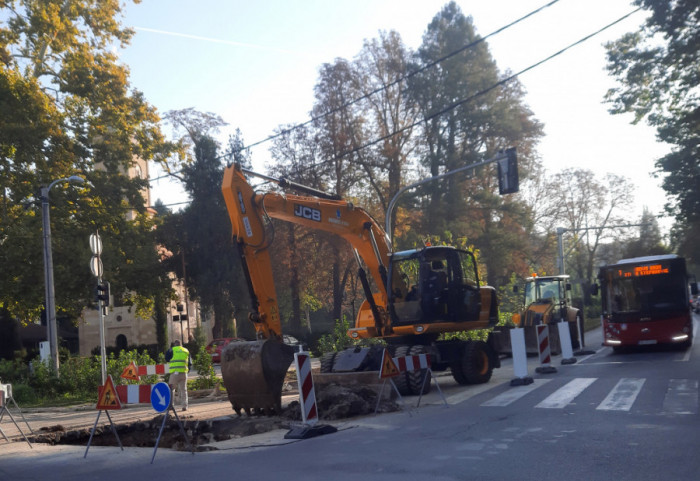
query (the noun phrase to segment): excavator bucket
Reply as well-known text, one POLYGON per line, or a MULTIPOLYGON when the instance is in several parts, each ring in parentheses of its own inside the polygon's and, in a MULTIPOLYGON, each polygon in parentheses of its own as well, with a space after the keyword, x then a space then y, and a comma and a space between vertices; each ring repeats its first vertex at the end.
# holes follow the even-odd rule
POLYGON ((240 415, 243 409, 248 415, 252 413, 269 415, 281 412, 281 394, 284 381, 287 371, 294 358, 294 348, 275 340, 239 342, 228 344, 221 352, 221 371, 228 396, 234 410, 240 415))

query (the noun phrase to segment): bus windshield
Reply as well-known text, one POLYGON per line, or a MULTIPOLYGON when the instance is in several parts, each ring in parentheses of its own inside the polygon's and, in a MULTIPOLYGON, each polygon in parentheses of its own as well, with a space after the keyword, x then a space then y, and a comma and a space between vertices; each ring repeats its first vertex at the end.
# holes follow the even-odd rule
POLYGON ((622 277, 617 275, 615 269, 608 272, 607 306, 613 317, 624 316, 626 320, 665 317, 672 313, 686 311, 688 307, 684 272, 679 271, 643 276, 622 277))

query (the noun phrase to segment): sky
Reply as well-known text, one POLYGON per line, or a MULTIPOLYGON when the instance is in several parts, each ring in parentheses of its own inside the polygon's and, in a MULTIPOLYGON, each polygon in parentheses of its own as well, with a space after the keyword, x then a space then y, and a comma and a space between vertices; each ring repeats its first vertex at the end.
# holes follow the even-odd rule
MULTIPOLYGON (((131 82, 160 113, 187 108, 218 114, 229 124, 221 129, 220 140, 224 141, 239 128, 246 146, 264 140, 280 125, 306 122, 313 104, 313 90, 321 66, 338 58, 352 59, 360 52, 364 40, 377 38, 380 31, 397 31, 408 48, 417 50, 430 20, 446 5, 446 0, 208 0, 145 0, 140 4, 127 6, 122 25, 136 29, 131 44, 120 52, 121 61, 129 66, 131 82)), ((640 27, 646 12, 638 12, 611 28, 518 77, 526 92, 524 100, 544 127, 545 134, 537 150, 549 174, 568 168, 586 168, 601 178, 607 172, 625 176, 635 184, 635 207, 630 220, 637 221, 644 207, 661 215, 666 197, 658 179, 653 176, 655 160, 670 151, 669 146, 656 142, 654 130, 643 123, 631 125, 631 115, 610 115, 602 97, 616 82, 606 74, 604 44, 640 27)), ((552 6, 487 40, 490 51, 500 71, 518 72, 542 60, 635 10, 629 0, 560 0, 552 6)), ((485 36, 550 2, 548 0, 456 0, 464 14, 471 16, 478 34, 485 36)), ((176 183, 162 179, 152 181, 152 196, 177 209, 188 197, 176 183)), ((263 172, 271 143, 265 142, 251 150, 255 169, 263 172)), ((162 175, 156 166, 151 166, 151 179, 162 175)), ((671 224, 670 219, 660 219, 664 232, 671 224)))

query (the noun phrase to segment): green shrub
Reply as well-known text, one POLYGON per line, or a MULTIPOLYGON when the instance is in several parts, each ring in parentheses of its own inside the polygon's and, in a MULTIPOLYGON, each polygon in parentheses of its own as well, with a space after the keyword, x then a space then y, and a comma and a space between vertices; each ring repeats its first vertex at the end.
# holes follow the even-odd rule
POLYGON ((209 389, 214 387, 217 382, 216 373, 213 366, 210 354, 206 352, 205 346, 203 344, 197 353, 193 356, 193 369, 197 371, 198 377, 190 382, 194 389, 209 389))
POLYGON ((29 385, 20 383, 21 384, 13 384, 12 388, 14 400, 20 405, 24 405, 28 404, 32 405, 37 403, 38 399, 37 395, 33 388, 29 385))
POLYGON ((331 333, 321 336, 318 341, 318 348, 321 353, 345 350, 345 348, 359 344, 358 340, 352 339, 347 335, 347 331, 350 327, 350 321, 344 316, 342 320, 337 320, 331 333))

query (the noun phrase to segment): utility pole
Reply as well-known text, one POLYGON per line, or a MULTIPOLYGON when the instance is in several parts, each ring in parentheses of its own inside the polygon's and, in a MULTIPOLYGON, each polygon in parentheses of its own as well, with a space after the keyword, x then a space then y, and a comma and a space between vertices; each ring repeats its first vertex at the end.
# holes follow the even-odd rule
POLYGON ((41 186, 40 196, 42 213, 43 247, 45 287, 45 311, 47 326, 47 339, 50 345, 50 349, 51 365, 58 376, 59 370, 58 341, 56 315, 53 265, 51 239, 49 193, 52 187, 58 183, 65 182, 69 182, 84 183, 84 178, 75 175, 67 178, 63 178, 53 181, 47 186, 45 185, 41 186))

